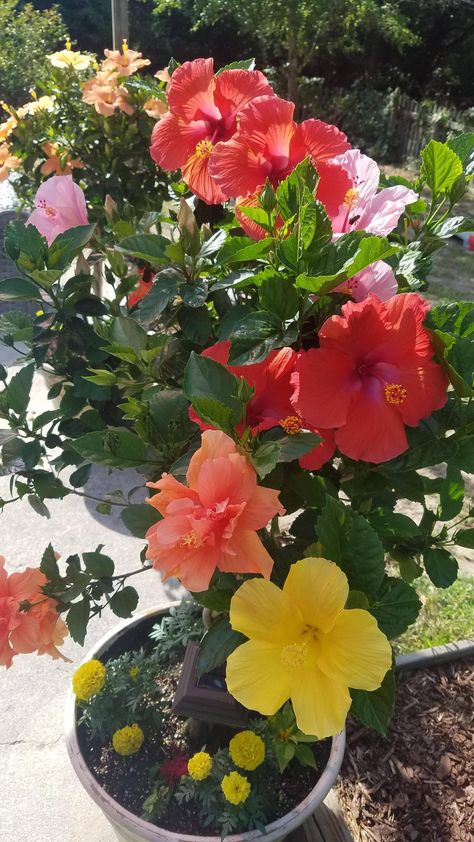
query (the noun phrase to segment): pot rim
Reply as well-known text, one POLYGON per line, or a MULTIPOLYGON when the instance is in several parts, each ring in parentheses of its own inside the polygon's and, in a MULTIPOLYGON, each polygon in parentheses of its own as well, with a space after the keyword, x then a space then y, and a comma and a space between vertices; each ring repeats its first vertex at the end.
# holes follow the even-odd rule
MULTIPOLYGON (((76 711, 76 699, 71 687, 67 695, 65 711, 65 741, 71 763, 82 785, 89 795, 99 806, 113 825, 126 828, 129 832, 137 834, 139 838, 155 842, 159 840, 171 840, 171 842, 220 842, 220 836, 208 836, 177 833, 158 826, 138 817, 121 805, 102 788, 89 769, 80 749, 77 732, 76 711)), ((332 738, 332 744, 329 758, 322 774, 315 786, 302 801, 288 813, 267 825, 265 834, 258 830, 254 830, 228 836, 225 842, 254 842, 263 839, 267 842, 281 839, 294 828, 300 825, 310 816, 329 793, 339 772, 344 755, 346 735, 345 728, 332 738)), ((156 608, 140 612, 131 619, 124 620, 100 638, 98 642, 88 651, 81 663, 102 656, 112 642, 125 631, 154 615, 159 615, 180 604, 181 600, 175 600, 156 608)))

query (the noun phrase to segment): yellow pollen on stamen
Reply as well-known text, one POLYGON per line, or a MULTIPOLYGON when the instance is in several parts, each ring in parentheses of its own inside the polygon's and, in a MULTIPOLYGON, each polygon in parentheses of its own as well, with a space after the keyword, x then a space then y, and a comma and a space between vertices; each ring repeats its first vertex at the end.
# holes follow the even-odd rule
POLYGON ((126 54, 129 48, 128 45, 127 39, 123 39, 122 44, 122 49, 123 55, 127 55, 126 54))
POLYGON ((195 150, 196 157, 203 158, 208 158, 213 150, 214 146, 210 140, 202 140, 197 143, 195 150))
POLYGON ((284 419, 280 420, 280 425, 283 429, 287 435, 296 435, 300 433, 302 429, 303 425, 301 419, 297 416, 289 416, 284 419))
POLYGON ((358 191, 351 187, 346 193, 344 199, 343 204, 345 208, 352 209, 356 206, 359 196, 358 191))
POLYGON ((72 43, 70 39, 68 37, 65 43, 65 47, 67 51, 71 51, 72 49, 72 43))
POLYGON ((54 218, 57 214, 57 212, 55 208, 51 207, 45 207, 44 210, 45 210, 45 214, 50 218, 54 218))
POLYGON ((387 402, 394 405, 398 405, 402 404, 405 400, 407 396, 407 389, 400 384, 393 383, 386 385, 384 391, 387 402))
POLYGON ((305 642, 301 643, 294 643, 286 645, 282 650, 280 658, 282 666, 291 671, 299 670, 306 664, 308 657, 308 648, 305 642))
POLYGON ((193 530, 181 538, 181 545, 187 548, 191 549, 196 547, 200 543, 200 539, 196 532, 193 530))

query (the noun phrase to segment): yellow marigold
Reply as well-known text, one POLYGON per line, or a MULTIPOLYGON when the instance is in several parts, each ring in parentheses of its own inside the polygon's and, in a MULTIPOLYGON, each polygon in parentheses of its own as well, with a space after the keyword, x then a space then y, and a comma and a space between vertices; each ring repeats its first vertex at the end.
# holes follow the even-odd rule
POLYGON ((264 741, 256 734, 250 730, 246 730, 239 733, 230 740, 229 747, 230 756, 235 764, 239 767, 248 771, 253 771, 262 763, 265 757, 265 748, 264 741))
POLYGON ((199 781, 203 780, 208 777, 212 769, 212 757, 206 752, 198 752, 191 757, 188 761, 188 773, 194 780, 199 781))
POLYGON ((119 755, 126 756, 132 755, 138 752, 144 741, 144 733, 138 724, 133 724, 130 726, 126 726, 118 730, 113 734, 112 739, 113 748, 119 755))
POLYGON ((233 771, 224 777, 221 783, 221 788, 227 801, 234 805, 238 805, 246 801, 251 791, 251 786, 247 778, 236 771, 233 771))
POLYGON ((106 669, 103 663, 96 659, 92 659, 83 664, 74 672, 72 680, 73 690, 78 699, 85 701, 89 700, 92 696, 100 692, 104 687, 106 676, 106 669))
POLYGON ((140 668, 137 666, 130 668, 129 673, 130 677, 135 681, 138 677, 140 673, 140 668))

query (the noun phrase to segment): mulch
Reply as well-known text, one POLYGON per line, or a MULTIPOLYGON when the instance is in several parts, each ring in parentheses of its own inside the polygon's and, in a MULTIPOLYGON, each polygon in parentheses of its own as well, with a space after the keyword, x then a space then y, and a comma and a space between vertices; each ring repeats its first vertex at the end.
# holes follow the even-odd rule
POLYGON ((405 673, 399 676, 395 716, 386 737, 382 737, 352 721, 348 728, 348 745, 337 794, 347 822, 357 842, 474 842, 474 660, 469 659, 426 670, 405 673))

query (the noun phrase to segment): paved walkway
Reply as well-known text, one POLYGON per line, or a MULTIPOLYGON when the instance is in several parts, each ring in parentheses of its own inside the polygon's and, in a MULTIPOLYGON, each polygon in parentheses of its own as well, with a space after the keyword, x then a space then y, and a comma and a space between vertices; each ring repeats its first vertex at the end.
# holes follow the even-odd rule
MULTIPOLYGON (((69 763, 63 737, 63 706, 71 674, 84 655, 82 648, 68 640, 64 648, 65 654, 73 660, 70 664, 32 655, 17 657, 11 669, 0 673, 0 839, 5 842, 115 842, 114 833, 101 813, 79 784, 69 763)), ((143 541, 132 537, 125 529, 117 512, 108 517, 98 515, 83 498, 72 495, 62 501, 50 501, 51 519, 47 520, 35 514, 27 502, 19 502, 6 507, 0 518, 0 554, 5 555, 10 571, 28 565, 36 566, 49 540, 63 556, 79 551, 92 550, 100 543, 105 543, 105 551, 114 559, 118 572, 124 572, 137 566, 143 541)), ((145 609, 177 597, 177 587, 162 585, 158 575, 151 571, 133 581, 140 593, 140 608, 145 609)), ((133 472, 115 473, 112 479, 106 470, 97 468, 90 483, 90 493, 100 497, 108 489, 139 485, 142 479, 133 472)), ((88 648, 118 620, 107 611, 101 620, 92 622, 86 642, 88 648)), ((34 404, 40 412, 45 403, 45 388, 40 379, 35 382, 34 404)), ((11 365, 16 354, 0 346, 0 364, 11 365)), ((8 498, 9 477, 0 477, 0 497, 8 498)))

